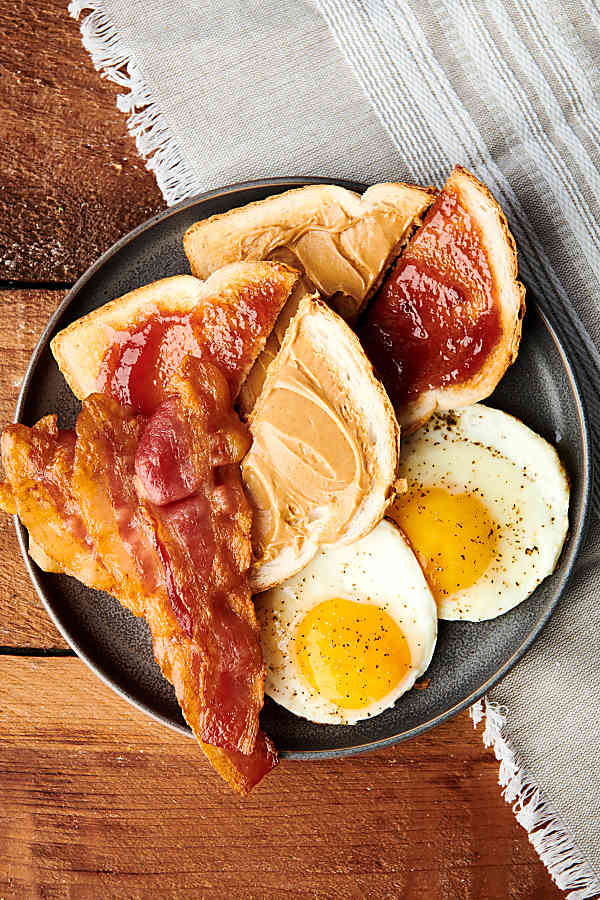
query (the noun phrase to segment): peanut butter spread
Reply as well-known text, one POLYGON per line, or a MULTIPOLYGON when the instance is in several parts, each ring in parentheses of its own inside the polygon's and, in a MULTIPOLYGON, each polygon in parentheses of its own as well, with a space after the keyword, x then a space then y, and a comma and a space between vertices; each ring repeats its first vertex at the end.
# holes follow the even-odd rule
POLYGON ((237 401, 238 410, 244 419, 248 418, 262 390, 265 381, 268 368, 277 356, 290 322, 297 312, 299 304, 302 298, 311 294, 307 289, 305 278, 300 278, 280 313, 273 329, 266 341, 264 348, 257 358, 245 381, 241 386, 237 401))
POLYGON ((196 223, 185 233, 184 246, 194 275, 203 279, 227 262, 243 259, 274 259, 286 262, 305 274, 308 290, 317 289, 333 308, 348 321, 355 320, 389 264, 409 237, 420 217, 433 200, 434 190, 401 183, 387 183, 370 186, 363 195, 332 184, 313 184, 275 195, 196 223))
POLYGON ((307 221, 301 226, 288 230, 284 244, 270 250, 265 254, 265 258, 284 262, 305 272, 308 287, 315 287, 344 318, 352 320, 363 305, 365 298, 381 274, 382 269, 406 231, 408 224, 404 215, 393 207, 379 206, 355 218, 350 216, 337 205, 331 204, 321 208, 321 221, 307 221))
POLYGON ((250 421, 253 444, 242 465, 245 486, 254 510, 253 548, 258 565, 274 558, 285 548, 294 547, 298 552, 304 543, 329 543, 340 539, 369 487, 370 480, 367 470, 364 430, 345 401, 346 396, 325 355, 317 350, 299 314, 293 321, 280 354, 270 370, 261 395, 250 421))
MULTIPOLYGON (((377 207, 357 218, 352 218, 337 204, 325 205, 319 210, 320 215, 318 221, 309 220, 296 228, 281 229, 271 240, 275 246, 265 245, 267 234, 261 234, 260 255, 271 261, 281 262, 303 273, 255 365, 241 389, 238 404, 244 418, 250 413, 262 388, 268 368, 278 351, 291 318, 295 315, 301 298, 317 290, 342 317, 351 322, 355 320, 367 297, 381 277, 387 260, 394 255, 394 251, 408 227, 406 220, 394 207, 377 207), (285 239, 285 244, 280 245, 276 242, 285 239)), ((249 258, 257 255, 256 247, 249 242, 244 251, 249 258)))

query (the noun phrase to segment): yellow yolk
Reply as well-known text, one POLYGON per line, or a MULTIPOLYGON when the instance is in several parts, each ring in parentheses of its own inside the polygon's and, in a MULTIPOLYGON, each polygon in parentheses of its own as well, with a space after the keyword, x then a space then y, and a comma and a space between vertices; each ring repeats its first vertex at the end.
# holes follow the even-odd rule
POLYGON ((412 486, 408 492, 396 500, 388 514, 403 530, 418 556, 437 601, 470 587, 479 579, 495 557, 498 529, 497 523, 493 520, 484 504, 477 496, 468 493, 454 494, 440 487, 423 488, 412 486))
POLYGON ((404 677, 411 667, 410 649, 405 636, 397 624, 387 612, 375 605, 338 598, 332 598, 324 601, 312 608, 298 624, 295 637, 295 648, 300 671, 312 687, 330 702, 347 709, 360 709, 385 697, 404 677))

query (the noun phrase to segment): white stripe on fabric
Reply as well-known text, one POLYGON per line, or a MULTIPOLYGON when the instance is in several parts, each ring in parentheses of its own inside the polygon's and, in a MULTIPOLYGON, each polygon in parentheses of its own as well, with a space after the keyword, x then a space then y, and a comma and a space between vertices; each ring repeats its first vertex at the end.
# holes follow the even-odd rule
POLYGON ((600 29, 600 9, 595 1, 596 0, 582 0, 582 5, 584 6, 585 10, 591 21, 594 25, 596 29, 600 29))
MULTIPOLYGON (((370 97, 381 120, 389 132, 403 159, 405 155, 403 148, 405 137, 402 130, 402 124, 394 109, 390 110, 386 98, 394 90, 397 83, 397 73, 390 57, 386 54, 372 53, 369 42, 364 36, 372 33, 370 21, 365 20, 366 12, 360 4, 350 8, 350 4, 337 4, 330 10, 331 16, 326 15, 334 33, 339 38, 342 51, 352 66, 355 56, 354 47, 343 40, 353 28, 357 47, 360 54, 361 66, 356 72, 364 90, 365 82, 373 87, 371 91, 365 91, 370 97), (361 21, 362 28, 355 29, 356 21, 361 21)), ((406 169, 406 177, 425 184, 433 177, 432 170, 434 156, 430 160, 427 142, 427 124, 421 110, 416 109, 411 137, 414 144, 411 148, 410 161, 406 169)))

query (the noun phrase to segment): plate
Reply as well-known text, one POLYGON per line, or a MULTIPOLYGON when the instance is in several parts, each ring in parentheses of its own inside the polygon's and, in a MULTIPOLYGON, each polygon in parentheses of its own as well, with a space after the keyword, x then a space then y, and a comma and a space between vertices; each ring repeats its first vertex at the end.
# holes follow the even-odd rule
MULTIPOLYGON (((541 631, 563 592, 575 560, 584 530, 590 485, 588 434, 580 392, 560 335, 530 299, 519 357, 487 403, 514 414, 556 446, 572 482, 569 534, 557 569, 526 602, 496 620, 481 623, 441 622, 437 648, 427 675, 428 687, 405 694, 391 710, 354 726, 321 726, 298 718, 267 699, 262 715, 263 728, 272 736, 282 756, 298 758, 332 757, 360 752, 391 744, 429 729, 474 702, 513 666, 541 631)), ((163 277, 189 271, 182 245, 183 233, 193 222, 284 190, 326 179, 290 178, 235 185, 188 200, 148 221, 120 240, 93 265, 68 294, 47 327, 31 359, 18 400, 16 420, 31 425, 43 415, 57 411, 61 427, 72 425, 79 408, 50 354, 49 343, 55 333, 94 308, 141 285, 163 277)), ((21 549, 33 582, 47 610, 63 636, 95 673, 128 701, 160 721, 184 733, 191 734, 182 717, 173 690, 163 678, 153 658, 149 634, 144 622, 135 618, 110 596, 88 589, 70 577, 41 572, 27 555, 25 528, 16 523, 21 549)), ((347 188, 363 191, 365 185, 338 182, 347 188)))

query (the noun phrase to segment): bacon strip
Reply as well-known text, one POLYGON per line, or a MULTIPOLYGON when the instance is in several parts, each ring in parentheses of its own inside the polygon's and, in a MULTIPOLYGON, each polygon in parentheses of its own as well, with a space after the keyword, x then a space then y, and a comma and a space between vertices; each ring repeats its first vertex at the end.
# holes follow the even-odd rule
POLYGON ((170 603, 184 633, 202 648, 203 662, 200 675, 205 701, 199 724, 200 737, 209 743, 248 754, 253 748, 258 728, 258 712, 262 705, 264 675, 258 629, 246 574, 251 561, 250 538, 251 514, 242 489, 238 465, 250 444, 250 435, 231 410, 229 392, 225 378, 212 366, 190 357, 177 381, 179 396, 163 403, 149 421, 136 455, 136 470, 147 501, 146 510, 154 544, 163 564, 170 603), (169 469, 165 471, 164 458, 170 459, 169 469))
POLYGON ((1 442, 3 464, 10 488, 2 485, 2 493, 6 498, 5 507, 10 503, 9 511, 16 511, 29 532, 30 544, 44 550, 53 571, 63 571, 77 578, 90 587, 114 593, 116 586, 111 574, 103 563, 82 517, 78 501, 71 486, 74 459, 75 435, 73 431, 58 431, 57 417, 53 415, 44 418, 31 428, 21 425, 11 425, 3 430, 1 442))
POLYGON ((13 515, 17 514, 17 510, 16 501, 11 486, 9 482, 0 482, 0 508, 9 515, 13 515))
POLYGON ((246 575, 250 562, 250 513, 242 490, 238 464, 248 445, 248 434, 232 411, 226 380, 214 367, 190 359, 173 389, 177 392, 148 421, 103 395, 93 395, 85 401, 74 432, 59 432, 53 417, 31 428, 12 426, 3 435, 3 459, 10 486, 1 495, 35 514, 27 516, 40 548, 54 559, 56 527, 60 527, 79 554, 74 561, 61 554, 60 565, 74 576, 96 564, 99 579, 87 578, 90 586, 110 591, 136 615, 143 615, 151 628, 154 653, 165 676, 172 682, 185 717, 213 766, 239 793, 246 793, 278 762, 273 745, 257 726, 263 699, 263 670, 257 626, 246 575), (48 532, 35 526, 48 512, 50 496, 55 527, 48 532), (23 480, 23 460, 28 461, 28 481, 23 480), (34 478, 46 487, 34 491, 34 478))
POLYGON ((165 582, 160 563, 145 533, 145 519, 142 513, 134 482, 134 461, 138 444, 146 424, 145 418, 134 416, 130 408, 122 407, 115 401, 102 395, 92 395, 84 402, 76 424, 76 442, 73 475, 73 489, 79 499, 82 515, 105 564, 113 574, 119 600, 137 616, 144 616, 148 597, 165 589, 165 582))

